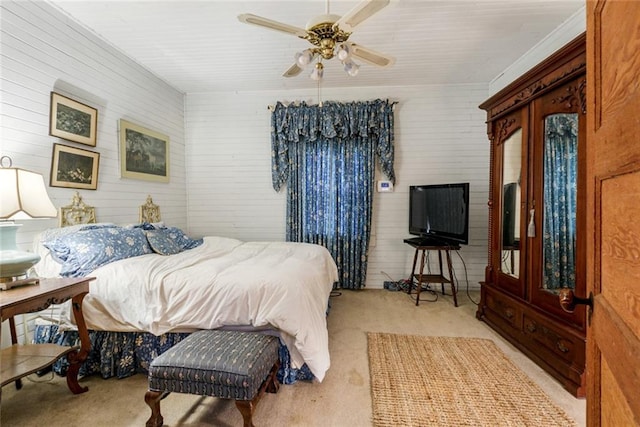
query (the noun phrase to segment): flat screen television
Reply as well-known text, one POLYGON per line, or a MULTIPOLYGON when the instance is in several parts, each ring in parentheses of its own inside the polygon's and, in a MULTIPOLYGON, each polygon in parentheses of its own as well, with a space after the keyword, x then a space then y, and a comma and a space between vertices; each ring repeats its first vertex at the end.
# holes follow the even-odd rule
POLYGON ((452 184, 420 185, 410 186, 409 227, 409 233, 424 239, 427 243, 440 244, 468 244, 468 227, 469 183, 454 183, 452 184))

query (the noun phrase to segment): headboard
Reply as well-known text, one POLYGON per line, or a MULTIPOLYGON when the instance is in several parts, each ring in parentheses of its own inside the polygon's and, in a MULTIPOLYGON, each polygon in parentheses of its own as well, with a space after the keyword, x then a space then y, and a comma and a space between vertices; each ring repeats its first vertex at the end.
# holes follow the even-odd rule
MULTIPOLYGON (((82 224, 96 224, 96 217, 95 208, 84 203, 80 194, 76 191, 73 196, 71 204, 59 208, 60 213, 59 218, 59 226, 64 227, 82 224)), ((141 205, 139 209, 139 222, 156 223, 161 221, 160 207, 153 203, 152 197, 148 194, 145 204, 141 205)))
POLYGON ((71 205, 60 207, 59 226, 63 227, 81 224, 91 224, 96 223, 96 219, 95 208, 84 203, 80 194, 76 191, 73 196, 71 205))
POLYGON ((141 223, 145 222, 152 223, 160 222, 161 218, 160 209, 158 205, 154 204, 150 195, 148 195, 145 204, 141 205, 139 211, 139 222, 141 223))

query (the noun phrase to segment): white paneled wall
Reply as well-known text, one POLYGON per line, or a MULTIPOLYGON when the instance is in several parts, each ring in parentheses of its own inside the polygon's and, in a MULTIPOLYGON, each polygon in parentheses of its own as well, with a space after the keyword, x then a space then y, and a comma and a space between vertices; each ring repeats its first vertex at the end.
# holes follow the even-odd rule
MULTIPOLYGON (((487 212, 489 145, 486 134, 485 113, 477 107, 487 96, 487 85, 477 85, 358 88, 320 91, 324 100, 344 101, 386 99, 398 102, 395 109, 396 184, 394 193, 376 193, 374 206, 373 245, 370 251, 367 288, 382 288, 387 274, 395 280, 409 277, 414 250, 402 242, 408 236, 408 186, 415 184, 430 184, 456 182, 470 182, 470 244, 459 251, 467 269, 458 257, 454 257, 454 266, 463 291, 468 277, 470 287, 476 288, 484 276, 487 253, 487 212)), ((317 104, 317 90, 309 79, 309 90, 305 92, 236 92, 189 94, 186 99, 186 139, 197 143, 187 145, 187 159, 189 198, 188 216, 191 231, 198 235, 216 234, 247 240, 282 240, 285 236, 285 189, 276 194, 271 185, 270 144, 270 111, 266 108, 279 100, 286 103, 297 100, 317 104)))
MULTIPOLYGON (((53 144, 59 143, 100 153, 98 187, 97 191, 79 190, 85 202, 96 207, 98 220, 119 223, 130 223, 138 221, 138 208, 150 193, 161 209, 164 220, 173 225, 186 227, 185 148, 183 95, 121 53, 44 2, 4 1, 0 3, 1 52, 0 155, 11 156, 14 166, 38 172, 49 182, 53 144), (122 118, 163 133, 170 137, 170 184, 120 179, 118 147, 118 120, 122 118), (98 109, 97 146, 92 147, 65 141, 48 135, 50 96, 52 90, 98 109)), ((19 246, 30 251, 34 236, 46 228, 57 226, 57 219, 25 221, 17 236, 19 246)), ((56 207, 70 204, 74 189, 48 187, 48 193, 56 207)), ((3 345, 9 333, 2 333, 3 345)), ((22 335, 22 323, 19 319, 19 334, 22 335)))
MULTIPOLYGON (((0 104, 2 155, 11 156, 14 166, 40 172, 49 183, 53 143, 59 143, 100 153, 98 187, 97 191, 79 190, 86 204, 95 206, 99 221, 130 223, 138 220, 138 208, 150 193, 161 208, 164 221, 186 228, 185 208, 186 204, 183 95, 86 29, 80 26, 46 2, 1 1, 1 49, 2 71, 1 78, 2 100, 0 104), (170 139, 170 183, 166 184, 120 178, 118 143, 118 120, 122 118, 168 135, 170 139), (66 141, 49 135, 50 94, 53 90, 57 92, 98 109, 97 146, 93 147, 66 141)), ((30 249, 34 234, 45 228, 57 225, 57 220, 24 221, 22 229, 18 233, 19 246, 30 249)), ((57 207, 68 205, 75 190, 63 188, 48 187, 49 196, 57 207)))

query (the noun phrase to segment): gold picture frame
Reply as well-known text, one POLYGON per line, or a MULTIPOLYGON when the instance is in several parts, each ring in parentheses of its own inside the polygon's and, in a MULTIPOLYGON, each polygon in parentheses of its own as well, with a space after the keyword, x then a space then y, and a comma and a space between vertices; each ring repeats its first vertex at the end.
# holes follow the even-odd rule
POLYGON ((169 183, 169 172, 169 138, 168 136, 135 124, 120 118, 120 151, 121 177, 151 181, 169 183))
POLYGON ((79 189, 96 190, 97 186, 100 154, 99 153, 73 147, 60 144, 54 144, 50 180, 50 186, 55 187, 74 188, 79 189))
POLYGON ((75 142, 95 147, 96 143, 98 110, 87 105, 64 96, 55 92, 51 92, 49 134, 72 142, 75 142))

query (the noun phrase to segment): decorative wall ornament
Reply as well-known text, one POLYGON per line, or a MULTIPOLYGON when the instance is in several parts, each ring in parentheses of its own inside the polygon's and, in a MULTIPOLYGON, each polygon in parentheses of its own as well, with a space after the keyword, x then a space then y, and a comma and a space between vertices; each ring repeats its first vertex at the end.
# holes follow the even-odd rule
POLYGON ((152 197, 148 194, 145 204, 140 206, 139 215, 139 222, 141 223, 146 222, 151 223, 160 222, 161 220, 160 207, 153 203, 152 197))
POLYGON ((60 219, 59 226, 62 227, 81 224, 91 224, 96 223, 96 219, 95 208, 84 203, 80 194, 76 191, 73 196, 71 204, 66 206, 60 207, 60 213, 59 217, 60 219))

